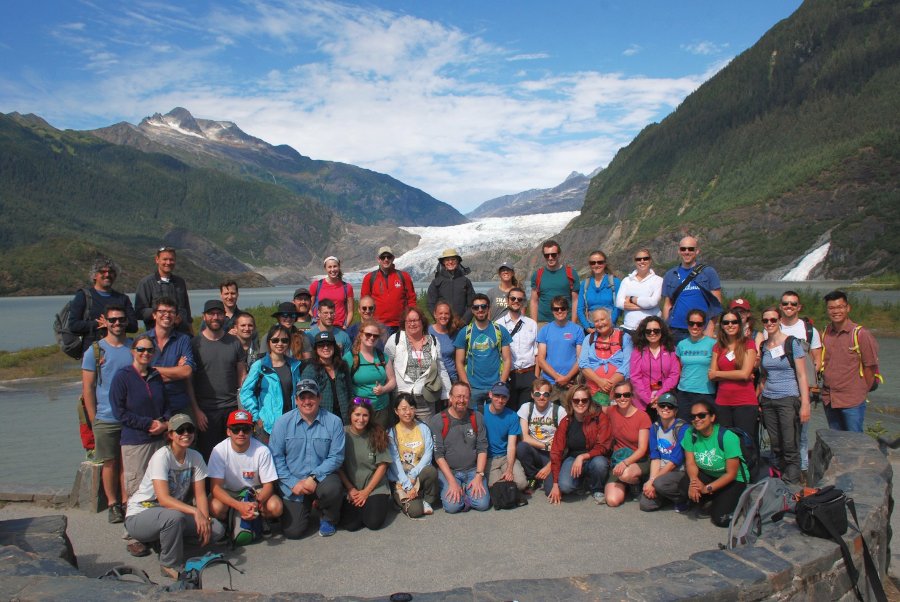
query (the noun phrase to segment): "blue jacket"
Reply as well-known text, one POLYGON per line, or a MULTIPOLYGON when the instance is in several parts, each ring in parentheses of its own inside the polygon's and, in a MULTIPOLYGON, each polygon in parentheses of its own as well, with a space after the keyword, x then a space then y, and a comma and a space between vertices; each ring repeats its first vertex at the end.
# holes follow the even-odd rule
MULTIPOLYGON (((283 405, 283 399, 280 379, 272 365, 271 358, 266 354, 258 361, 251 364, 249 372, 242 385, 239 394, 241 406, 253 416, 254 421, 262 420, 265 433, 271 433, 275 421, 282 415, 283 405)), ((301 361, 286 355, 285 360, 291 370, 292 384, 290 395, 293 400, 293 393, 300 378, 301 361)))
POLYGON ((168 420, 172 414, 161 376, 155 369, 151 369, 145 380, 131 364, 117 371, 111 384, 109 396, 113 412, 122 425, 120 445, 137 445, 159 440, 163 435, 152 435, 148 432, 154 420, 168 420))

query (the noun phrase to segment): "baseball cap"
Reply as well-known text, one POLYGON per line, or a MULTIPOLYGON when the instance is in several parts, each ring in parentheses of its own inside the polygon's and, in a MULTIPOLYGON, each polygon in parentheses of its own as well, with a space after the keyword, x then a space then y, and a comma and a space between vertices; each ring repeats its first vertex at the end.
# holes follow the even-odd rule
POLYGON ((515 271, 513 266, 512 265, 509 261, 504 261, 498 266, 497 270, 498 272, 501 270, 506 269, 511 271, 515 271))
POLYGON ((183 413, 179 413, 171 417, 168 421, 168 431, 177 431, 181 426, 187 425, 196 426, 192 419, 189 415, 183 413))
POLYGON ((729 305, 729 309, 732 310, 739 308, 748 311, 752 311, 749 301, 743 298, 735 298, 729 305))
POLYGON ((303 379, 298 382, 295 391, 295 397, 297 397, 301 394, 305 392, 310 392, 318 396, 319 394, 319 389, 318 385, 315 380, 311 379, 303 379))
POLYGON ((241 424, 250 425, 254 425, 253 419, 251 414, 245 410, 239 410, 231 411, 227 419, 226 426, 241 425, 241 424))
POLYGON ((497 382, 491 388, 490 392, 495 395, 500 395, 506 397, 510 397, 510 392, 508 386, 503 382, 497 382))
POLYGON ((678 401, 675 395, 671 393, 667 392, 660 396, 657 401, 657 406, 662 405, 669 405, 678 408, 678 401))
POLYGON ((289 302, 283 302, 279 304, 278 309, 272 316, 276 318, 283 314, 297 315, 296 309, 293 303, 289 302))
POLYGON ((332 344, 336 344, 336 340, 332 332, 328 331, 320 331, 313 336, 314 345, 326 344, 328 343, 332 344))
POLYGON ((393 256, 394 256, 394 254, 390 246, 383 246, 378 249, 377 257, 381 257, 379 256, 386 254, 393 256))
POLYGON ((294 291, 293 298, 296 298, 300 296, 306 296, 311 297, 311 294, 308 288, 303 287, 299 287, 301 288, 298 288, 294 291))
POLYGON ((224 303, 220 300, 209 300, 205 302, 204 307, 203 313, 207 313, 213 310, 219 310, 223 312, 225 311, 224 303))

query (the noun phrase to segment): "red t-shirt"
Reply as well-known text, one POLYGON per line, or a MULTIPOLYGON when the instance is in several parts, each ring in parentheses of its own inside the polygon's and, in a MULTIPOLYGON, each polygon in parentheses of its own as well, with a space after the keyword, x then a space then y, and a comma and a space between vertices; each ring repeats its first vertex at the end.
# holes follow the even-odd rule
MULTIPOLYGON (((752 405, 758 405, 752 374, 750 379, 741 381, 729 380, 717 380, 718 387, 715 401, 717 405, 729 406, 752 405)), ((734 360, 728 359, 727 355, 716 342, 713 348, 713 353, 718 354, 717 361, 717 369, 721 371, 730 371, 737 370, 734 360)), ((745 351, 757 351, 754 339, 745 339, 745 351)), ((750 360, 745 355, 745 362, 750 360)))
POLYGON ((651 427, 651 422, 647 413, 639 409, 629 417, 623 416, 614 406, 607 411, 607 416, 610 422, 613 441, 613 451, 626 447, 637 451, 640 430, 649 430, 651 427))

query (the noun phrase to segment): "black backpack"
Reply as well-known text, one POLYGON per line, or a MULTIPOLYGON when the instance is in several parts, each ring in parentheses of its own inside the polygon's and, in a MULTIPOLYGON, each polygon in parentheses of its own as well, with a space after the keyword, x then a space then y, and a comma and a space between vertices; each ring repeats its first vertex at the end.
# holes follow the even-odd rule
POLYGON ((490 488, 490 499, 495 510, 501 510, 517 508, 517 507, 527 505, 528 501, 513 481, 505 481, 501 480, 493 484, 490 488))
MULTIPOLYGON (((740 469, 748 484, 757 480, 757 470, 760 464, 759 446, 747 432, 737 427, 728 427, 719 425, 718 432, 718 447, 724 452, 724 437, 726 432, 732 432, 739 438, 741 450, 740 469)), ((692 443, 696 444, 697 440, 697 432, 691 429, 692 443)))
MULTIPOLYGON (((69 324, 73 299, 67 301, 60 311, 55 316, 52 325, 56 341, 60 348, 65 354, 74 359, 79 360, 83 357, 83 336, 72 332, 69 328, 69 324)), ((92 296, 89 289, 85 287, 78 290, 85 295, 85 307, 82 319, 87 320, 90 316, 92 305, 92 296)))

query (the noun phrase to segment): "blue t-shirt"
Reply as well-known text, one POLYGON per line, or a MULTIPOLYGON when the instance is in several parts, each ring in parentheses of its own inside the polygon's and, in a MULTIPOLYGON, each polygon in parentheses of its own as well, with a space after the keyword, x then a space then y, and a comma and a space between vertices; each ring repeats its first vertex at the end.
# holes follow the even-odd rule
POLYGON ((681 340, 676 347, 676 354, 682 365, 678 387, 681 391, 693 393, 714 394, 716 390, 715 384, 709 380, 708 374, 711 364, 713 347, 717 341, 713 337, 704 337, 695 342, 688 338, 681 340))
MULTIPOLYGON (((577 347, 581 345, 585 333, 581 327, 570 321, 563 326, 559 326, 554 320, 539 330, 537 337, 537 344, 546 344, 546 360, 556 372, 563 375, 567 374, 578 361, 578 354, 577 347)), ((543 371, 542 376, 550 382, 555 384, 555 378, 543 371)))
MULTIPOLYGON (((470 385, 473 389, 488 390, 499 380, 501 367, 501 347, 510 345, 511 339, 507 330, 501 326, 495 326, 499 329, 501 336, 500 346, 497 345, 495 327, 494 323, 489 323, 486 329, 480 330, 473 320, 471 324, 471 334, 469 348, 465 358, 466 374, 470 385)), ((456 349, 466 349, 466 333, 468 327, 460 330, 454 342, 456 349)))
MULTIPOLYGON (((551 300, 557 296, 564 296, 571 301, 571 293, 579 290, 580 281, 576 270, 571 268, 573 284, 570 283, 565 266, 561 266, 558 270, 552 271, 543 266, 541 280, 538 301, 538 321, 545 322, 550 322, 554 319, 551 308, 551 300)), ((538 269, 531 276, 531 291, 537 290, 536 282, 538 269)))
MULTIPOLYGON (((95 380, 96 386, 96 415, 95 419, 103 422, 114 423, 119 422, 112 410, 109 397, 110 387, 114 376, 119 370, 132 364, 131 344, 132 340, 128 338, 122 346, 116 347, 109 344, 104 338, 98 342, 101 350, 102 362, 100 366, 100 376, 95 380)), ((96 365, 93 345, 89 345, 85 351, 82 362, 82 370, 86 371, 95 372, 96 365)))
POLYGON ((455 349, 453 341, 449 335, 444 333, 439 333, 435 331, 433 325, 428 326, 428 332, 434 336, 440 345, 442 362, 447 370, 451 382, 456 382, 458 378, 455 361, 455 349))
POLYGON ((508 437, 512 435, 521 436, 522 434, 520 423, 517 414, 506 406, 500 414, 493 414, 490 408, 490 402, 486 402, 484 408, 484 425, 488 441, 488 457, 505 456, 507 452, 508 437))
MULTIPOLYGON (((781 355, 776 358, 772 356, 772 351, 764 341, 761 359, 762 366, 765 371, 766 378, 762 393, 767 399, 782 399, 788 397, 799 397, 800 393, 795 371, 791 369, 787 356, 783 353, 784 345, 776 346, 776 353, 780 351, 781 355)), ((804 361, 805 354, 800 343, 795 337, 792 342, 793 354, 795 362, 804 361)))
MULTIPOLYGON (((681 292, 670 312, 668 322, 671 327, 683 329, 687 329, 687 315, 690 310, 697 309, 704 310, 709 318, 715 317, 719 313, 710 311, 710 303, 708 296, 713 291, 721 289, 721 284, 717 272, 710 266, 706 266, 681 292)), ((666 273, 663 281, 662 296, 670 299, 681 283, 693 270, 679 265, 666 273)))

